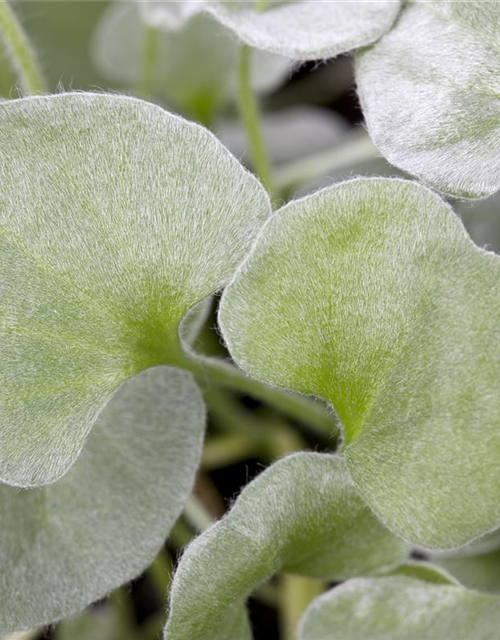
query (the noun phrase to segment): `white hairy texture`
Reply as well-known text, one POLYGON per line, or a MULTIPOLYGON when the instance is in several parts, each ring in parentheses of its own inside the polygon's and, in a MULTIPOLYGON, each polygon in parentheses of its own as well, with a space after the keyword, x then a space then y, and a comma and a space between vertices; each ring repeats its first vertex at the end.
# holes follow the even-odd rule
POLYGON ((201 452, 205 417, 201 395, 190 374, 166 367, 158 367, 142 373, 125 383, 112 398, 99 417, 80 457, 64 478, 49 487, 21 490, 3 484, 0 488, 0 634, 54 622, 73 614, 139 574, 152 562, 180 513, 192 487, 201 452))
POLYGON ((171 592, 169 618, 165 632, 165 640, 248 640, 251 636, 244 606, 245 599, 258 584, 281 570, 308 576, 340 580, 398 562, 407 554, 407 547, 380 524, 358 496, 342 457, 315 453, 299 453, 285 458, 274 464, 245 488, 226 517, 202 534, 187 548, 175 575, 171 592))
MULTIPOLYGON (((299 159, 335 146, 347 131, 347 124, 343 119, 320 108, 300 106, 274 112, 265 113, 262 117, 262 125, 263 133, 269 155, 274 164, 280 164, 299 159)), ((216 129, 217 136, 237 158, 248 159, 248 139, 244 128, 240 122, 228 121, 220 124, 216 129)))
POLYGON ((361 101, 369 133, 380 150, 391 163, 417 176, 441 191, 467 198, 487 197, 500 189, 500 37, 500 3, 476 1, 460 2, 407 2, 392 30, 371 48, 358 54, 356 76, 361 101))
POLYGON ((176 363, 180 348, 177 326, 191 306, 225 286, 270 212, 269 200, 263 188, 208 131, 144 102, 129 98, 86 93, 30 98, 0 104, 1 149, 0 154, 0 340, 2 360, 0 371, 0 479, 10 484, 29 486, 50 483, 65 473, 77 457, 94 420, 109 397, 124 380, 153 365, 176 363))
MULTIPOLYGON (((237 86, 238 44, 230 32, 207 14, 195 16, 178 30, 163 29, 159 38, 154 74, 154 91, 165 98, 173 107, 193 117, 204 115, 209 121, 225 103, 236 98, 237 86)), ((136 86, 139 78, 146 26, 141 20, 137 3, 113 3, 105 12, 95 31, 91 45, 92 56, 96 66, 104 76, 129 87, 136 86)), ((291 61, 283 57, 257 51, 252 60, 252 76, 254 89, 261 93, 270 92, 283 83, 291 73, 291 61)))
POLYGON ((188 20, 197 12, 209 13, 232 32, 241 41, 257 49, 285 56, 295 60, 312 60, 332 57, 374 42, 390 28, 400 8, 400 0, 379 0, 375 1, 357 0, 337 0, 332 2, 321 0, 268 0, 266 8, 262 11, 258 10, 256 0, 208 0, 196 2, 171 2, 167 0, 139 0, 143 18, 151 26, 170 29, 188 20))
POLYGON ((253 250, 223 294, 219 319, 223 335, 234 359, 248 373, 273 384, 322 397, 333 405, 345 430, 347 463, 360 493, 377 515, 392 529, 414 544, 431 548, 457 547, 500 525, 500 457, 499 336, 500 260, 475 246, 449 206, 435 194, 415 182, 383 178, 350 180, 285 206, 267 222, 253 250))
POLYGON ((312 603, 304 615, 298 633, 298 640, 479 640, 492 640, 497 637, 500 624, 500 602, 498 598, 470 591, 458 586, 442 584, 436 585, 405 577, 388 577, 384 578, 363 578, 355 579, 322 595, 312 603))

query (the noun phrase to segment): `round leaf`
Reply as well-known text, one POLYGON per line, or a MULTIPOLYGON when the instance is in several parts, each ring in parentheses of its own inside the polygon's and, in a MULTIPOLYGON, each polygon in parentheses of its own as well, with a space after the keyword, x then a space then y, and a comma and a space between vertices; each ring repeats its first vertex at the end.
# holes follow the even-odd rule
POLYGON ((50 623, 69 616, 141 573, 153 560, 179 515, 192 487, 201 452, 205 417, 201 395, 190 374, 166 367, 158 367, 142 373, 127 382, 117 391, 99 417, 80 457, 64 478, 49 487, 20 490, 3 484, 0 488, 0 634, 50 623))
POLYGON ((285 458, 274 464, 246 487, 226 517, 196 539, 185 552, 173 581, 170 603, 170 615, 165 632, 165 640, 245 640, 251 637, 243 603, 254 587, 280 570, 298 574, 339 580, 397 562, 408 552, 406 546, 383 527, 358 497, 345 465, 344 459, 338 456, 310 453, 300 453, 285 458))
POLYGON ((63 475, 77 457, 94 420, 109 397, 123 381, 146 368, 160 364, 177 364, 181 351, 177 325, 190 308, 226 284, 270 211, 269 198, 259 183, 204 129, 136 99, 87 93, 31 98, 0 104, 1 147, 0 152, 0 340, 3 348, 0 372, 0 478, 7 483, 26 486, 49 483, 63 475))
POLYGON ((407 2, 394 28, 381 41, 359 55, 356 76, 361 101, 368 129, 376 144, 391 163, 419 177, 441 191, 467 198, 482 198, 500 190, 500 38, 500 3, 470 0, 466 2, 445 1, 407 2))
POLYGON ((500 264, 498 257, 475 247, 449 206, 420 184, 394 179, 362 179, 346 182, 289 204, 270 219, 251 254, 224 293, 220 311, 220 324, 231 354, 244 370, 268 382, 326 399, 333 405, 343 426, 348 464, 361 495, 389 527, 413 543, 432 548, 457 547, 500 524, 500 469, 500 399, 497 389, 500 372, 500 356, 494 336, 498 336, 500 264))
POLYGON ((495 597, 468 591, 458 586, 448 585, 435 585, 404 577, 390 577, 371 579, 356 579, 328 592, 312 603, 303 618, 298 636, 299 640, 442 640, 446 639, 461 640, 490 640, 497 637, 500 623, 500 600, 495 597))
POLYGON ((144 19, 152 26, 160 28, 169 28, 189 19, 196 12, 208 12, 241 40, 252 47, 298 60, 310 60, 333 57, 359 47, 372 43, 390 28, 400 8, 399 0, 358 1, 360 0, 327 2, 315 0, 256 0, 230 1, 208 0, 196 2, 169 2, 154 0, 141 0, 140 5, 144 19))

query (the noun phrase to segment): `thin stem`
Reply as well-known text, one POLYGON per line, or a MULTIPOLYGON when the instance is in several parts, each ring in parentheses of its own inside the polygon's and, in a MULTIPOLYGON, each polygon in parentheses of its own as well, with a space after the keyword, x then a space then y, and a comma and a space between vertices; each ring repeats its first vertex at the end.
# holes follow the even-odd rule
POLYGON ((326 405, 307 396, 301 396, 261 382, 246 375, 243 371, 224 361, 214 358, 199 356, 192 352, 184 355, 182 359, 178 364, 194 373, 198 380, 203 384, 208 381, 222 385, 249 395, 257 399, 268 403, 292 418, 308 426, 332 437, 338 436, 338 426, 333 414, 329 413, 326 405))
POLYGON ((259 109, 256 97, 253 91, 251 75, 251 49, 246 45, 242 45, 240 50, 239 73, 239 102, 241 115, 246 131, 251 153, 253 168, 258 175, 264 187, 272 194, 273 192, 272 186, 271 167, 265 145, 261 126, 259 109))
POLYGON ((213 524, 214 520, 203 504, 192 494, 185 503, 183 515, 191 526, 198 532, 202 532, 213 524))
POLYGON ((363 132, 363 135, 356 134, 349 136, 347 140, 334 148, 293 162, 277 170, 275 175, 276 187, 281 195, 288 196, 293 189, 307 182, 364 161, 378 157, 378 151, 367 134, 363 132))
POLYGON ((6 0, 0 0, 0 35, 3 41, 13 67, 17 75, 22 90, 25 95, 40 93, 45 92, 45 83, 34 54, 24 31, 15 14, 6 0))
POLYGON ((156 29, 145 25, 143 33, 143 41, 139 80, 138 85, 138 93, 145 98, 149 97, 153 93, 154 85, 155 68, 158 57, 159 50, 160 32, 156 29))
POLYGON ((297 627, 300 620, 304 612, 310 603, 324 591, 325 587, 324 583, 319 580, 288 574, 282 574, 280 584, 280 617, 281 637, 285 640, 295 640, 297 627))

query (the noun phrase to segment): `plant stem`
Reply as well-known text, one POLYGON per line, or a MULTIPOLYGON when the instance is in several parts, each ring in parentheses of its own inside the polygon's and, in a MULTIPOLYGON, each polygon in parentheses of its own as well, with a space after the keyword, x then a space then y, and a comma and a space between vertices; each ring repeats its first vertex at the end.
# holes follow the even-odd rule
POLYGON ((189 351, 178 364, 182 367, 191 371, 202 385, 213 382, 251 396, 257 399, 268 403, 292 418, 327 435, 334 437, 338 434, 338 426, 333 414, 329 413, 325 404, 306 396, 300 396, 274 386, 268 385, 248 376, 242 371, 234 366, 216 358, 204 357, 189 351))
POLYGON ((297 626, 304 612, 310 603, 324 591, 324 583, 319 580, 305 577, 287 574, 281 575, 280 592, 280 617, 281 637, 285 640, 295 640, 297 626))
POLYGON ((309 157, 295 161, 277 170, 275 176, 278 192, 287 197, 293 189, 307 182, 353 165, 357 163, 378 157, 378 152, 375 146, 367 134, 363 132, 362 136, 357 133, 348 137, 348 139, 332 149, 327 150, 309 157))
POLYGON ((13 67, 17 75, 23 94, 26 95, 45 92, 45 84, 37 62, 26 35, 22 27, 15 14, 6 0, 0 0, 0 35, 3 41, 13 67))
POLYGON ((157 29, 145 25, 143 33, 143 40, 141 60, 140 71, 138 86, 138 94, 147 99, 153 93, 155 69, 158 56, 160 33, 157 29))
POLYGON ((242 45, 240 50, 239 73, 239 102, 241 115, 246 131, 251 153, 253 167, 260 179, 263 185, 272 195, 273 191, 272 187, 271 168, 265 145, 261 126, 259 109, 256 97, 253 91, 251 75, 251 60, 252 50, 246 45, 242 45))

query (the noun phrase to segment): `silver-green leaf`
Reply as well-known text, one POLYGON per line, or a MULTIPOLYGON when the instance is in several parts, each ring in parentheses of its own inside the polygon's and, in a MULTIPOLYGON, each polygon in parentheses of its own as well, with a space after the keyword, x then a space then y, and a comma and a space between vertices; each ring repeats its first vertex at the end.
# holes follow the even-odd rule
POLYGON ((210 0, 171 2, 167 0, 139 0, 143 17, 151 26, 170 29, 180 26, 198 12, 207 12, 233 33, 238 39, 254 48, 285 56, 295 60, 311 60, 333 57, 359 47, 372 43, 390 28, 400 8, 400 0, 363 1, 359 0, 327 2, 320 0, 260 0, 226 1, 210 0))
POLYGON ((249 373, 268 382, 328 400, 335 409, 343 426, 347 461, 359 492, 378 516, 394 531, 423 548, 456 547, 499 526, 500 520, 500 430, 500 397, 497 391, 500 368, 498 347, 500 258, 474 246, 452 209, 438 196, 417 183, 394 179, 358 179, 340 184, 287 205, 269 220, 252 251, 223 295, 219 318, 223 334, 233 358, 249 373))
POLYGON ((192 488, 201 453, 205 418, 201 395, 190 374, 168 367, 156 367, 128 380, 113 396, 99 417, 80 457, 64 478, 47 487, 20 490, 3 484, 0 488, 0 634, 54 622, 73 614, 139 574, 152 562, 177 518, 192 488))
POLYGON ((165 640, 246 640, 251 637, 244 604, 246 598, 259 583, 280 571, 340 580, 398 562, 407 554, 407 547, 381 525, 357 495, 343 458, 336 455, 300 453, 282 459, 270 467, 246 487, 226 517, 200 536, 187 548, 175 575, 171 592, 169 618, 165 632, 165 640))
POLYGON ((30 98, 0 104, 2 143, 0 150, 0 336, 2 351, 0 374, 0 479, 9 484, 28 486, 51 483, 65 473, 77 457, 95 419, 114 391, 127 379, 150 366, 179 363, 183 355, 177 327, 189 308, 226 285, 270 211, 269 198, 262 187, 208 131, 147 103, 131 98, 86 93, 30 98))
POLYGON ((500 38, 500 3, 471 0, 464 2, 433 0, 429 2, 411 1, 406 4, 394 28, 371 48, 359 53, 356 75, 359 93, 368 129, 376 144, 391 163, 420 178, 441 191, 467 198, 482 198, 500 190, 500 38))
POLYGON ((485 640, 497 639, 500 623, 500 598, 474 592, 455 585, 435 585, 410 578, 400 576, 383 578, 357 578, 324 594, 314 601, 304 615, 298 634, 299 640, 485 640))

